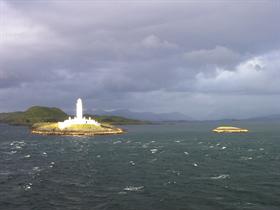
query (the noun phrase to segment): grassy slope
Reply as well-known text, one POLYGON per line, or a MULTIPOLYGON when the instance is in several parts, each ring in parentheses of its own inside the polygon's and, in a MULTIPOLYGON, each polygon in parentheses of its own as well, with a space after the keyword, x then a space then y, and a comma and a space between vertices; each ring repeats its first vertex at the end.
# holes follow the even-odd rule
POLYGON ((0 121, 3 122, 12 124, 29 125, 33 124, 37 122, 52 122, 65 120, 67 118, 67 114, 61 110, 57 108, 53 108, 38 106, 33 106, 23 112, 19 112, 3 113, 0 114, 0 121))
MULTIPOLYGON (((100 126, 102 127, 98 126, 89 124, 85 124, 81 125, 72 125, 62 130, 65 131, 86 131, 90 132, 95 131, 102 131, 107 129, 108 128, 115 128, 112 126, 104 126, 106 127, 100 126)), ((51 123, 46 122, 42 123, 35 123, 32 127, 32 129, 44 131, 44 130, 49 131, 59 131, 58 123, 51 123)))

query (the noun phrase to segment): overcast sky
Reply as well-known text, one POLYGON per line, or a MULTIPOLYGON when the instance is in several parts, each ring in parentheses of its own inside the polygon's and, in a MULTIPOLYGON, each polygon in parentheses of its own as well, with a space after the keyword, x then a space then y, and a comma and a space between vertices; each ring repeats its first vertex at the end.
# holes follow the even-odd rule
POLYGON ((86 0, 74 1, 67 0, 47 1, 0 1, 0 112, 19 110, 23 110, 32 105, 57 106, 70 113, 74 111, 75 101, 79 96, 83 99, 88 112, 92 112, 96 109, 129 109, 133 111, 172 112, 180 112, 197 119, 243 118, 280 113, 280 4, 279 0, 269 1, 169 1, 90 1, 86 0))

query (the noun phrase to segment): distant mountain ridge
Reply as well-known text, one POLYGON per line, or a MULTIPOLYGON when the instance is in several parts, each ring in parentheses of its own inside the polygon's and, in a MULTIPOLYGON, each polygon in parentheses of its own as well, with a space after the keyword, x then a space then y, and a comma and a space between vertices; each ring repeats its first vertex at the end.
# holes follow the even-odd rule
POLYGON ((158 113, 160 114, 149 112, 135 112, 128 110, 124 109, 118 109, 120 110, 107 111, 101 110, 97 110, 93 111, 98 115, 113 115, 125 117, 134 119, 150 121, 157 122, 169 121, 180 122, 188 122, 186 121, 195 122, 222 122, 243 121, 280 121, 280 114, 262 116, 243 119, 233 118, 226 118, 211 120, 197 120, 190 117, 184 114, 176 112, 166 113, 158 113))
MULTIPOLYGON (((94 118, 100 122, 118 125, 139 124, 149 124, 152 122, 199 122, 183 114, 177 113, 178 112, 157 114, 149 112, 134 112, 127 110, 118 110, 110 111, 96 110, 94 115, 89 114, 85 114, 85 116, 89 116, 94 118)), ((5 123, 19 125, 31 125, 38 122, 53 122, 62 121, 68 118, 69 115, 60 109, 55 107, 33 106, 25 111, 12 112, 6 113, 0 113, 0 123, 5 123)), ((251 118, 243 119, 231 119, 209 120, 199 120, 201 122, 224 122, 247 121, 280 121, 280 113, 275 115, 271 115, 251 118)))
POLYGON ((136 119, 140 120, 157 121, 193 121, 194 119, 184 114, 176 112, 167 113, 163 113, 143 112, 134 112, 129 110, 123 109, 118 109, 120 110, 109 111, 99 110, 95 110, 95 113, 98 115, 111 115, 120 116, 128 118, 136 119))
POLYGON ((263 121, 267 120, 271 121, 272 120, 276 120, 276 121, 280 120, 280 114, 276 114, 274 115, 270 115, 257 117, 246 119, 249 120, 265 120, 263 121))

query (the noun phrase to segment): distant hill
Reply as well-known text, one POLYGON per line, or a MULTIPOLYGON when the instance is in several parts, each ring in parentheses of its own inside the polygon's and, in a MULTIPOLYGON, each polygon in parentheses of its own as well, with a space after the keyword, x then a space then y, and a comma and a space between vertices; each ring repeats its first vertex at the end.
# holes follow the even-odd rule
POLYGON ((39 106, 33 106, 26 110, 27 111, 20 112, 0 113, 0 122, 8 123, 11 124, 26 125, 30 125, 39 122, 51 122, 62 121, 66 119, 68 115, 60 109, 58 108, 54 108, 39 106))
POLYGON ((176 112, 166 113, 162 113, 142 112, 133 112, 129 110, 123 109, 118 109, 120 110, 108 111, 101 110, 97 110, 94 112, 98 115, 106 115, 121 116, 127 118, 135 119, 139 120, 156 121, 190 121, 194 120, 190 117, 181 113, 176 112))
MULTIPOLYGON (((5 123, 17 125, 33 125, 34 123, 43 122, 54 122, 63 121, 68 118, 69 115, 65 113, 65 112, 58 108, 52 107, 37 106, 33 106, 26 110, 27 111, 20 112, 0 113, 0 121, 1 123, 5 123)), ((107 116, 109 115, 102 116, 98 116, 86 115, 93 117, 99 121, 103 123, 118 124, 145 124, 149 122, 137 120, 116 116, 107 116)))
POLYGON ((85 115, 91 117, 95 119, 99 122, 112 124, 115 125, 127 125, 132 124, 130 125, 143 124, 149 124, 152 122, 141 120, 137 120, 123 117, 119 116, 105 115, 85 115))
POLYGON ((275 114, 277 115, 271 115, 258 117, 252 118, 247 119, 247 120, 251 120, 253 121, 257 120, 260 121, 258 120, 265 121, 280 121, 280 114, 275 114))

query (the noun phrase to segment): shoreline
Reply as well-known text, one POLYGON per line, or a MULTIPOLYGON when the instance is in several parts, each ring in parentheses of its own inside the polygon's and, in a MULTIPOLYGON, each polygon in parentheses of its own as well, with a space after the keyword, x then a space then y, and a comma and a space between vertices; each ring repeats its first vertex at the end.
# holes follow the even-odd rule
POLYGON ((117 130, 109 131, 101 131, 97 132, 85 131, 43 131, 32 129, 31 128, 31 132, 32 134, 45 135, 53 135, 76 136, 87 136, 104 135, 117 135, 121 134, 126 133, 123 129, 118 128, 117 130))

